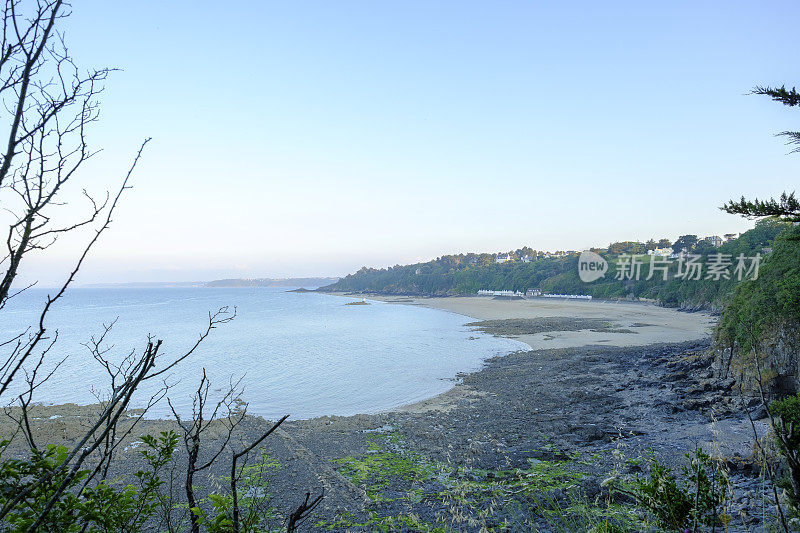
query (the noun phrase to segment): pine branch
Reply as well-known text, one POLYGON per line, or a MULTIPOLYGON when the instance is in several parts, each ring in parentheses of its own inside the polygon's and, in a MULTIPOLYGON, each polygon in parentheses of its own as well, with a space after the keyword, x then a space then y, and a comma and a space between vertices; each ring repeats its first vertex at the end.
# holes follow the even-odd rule
POLYGON ((788 137, 786 145, 799 145, 795 148, 789 153, 795 153, 800 152, 800 132, 785 131, 775 135, 780 136, 788 137))
POLYGON ((764 95, 770 96, 774 100, 782 103, 787 106, 793 107, 796 106, 800 106, 800 93, 798 93, 794 87, 788 92, 783 85, 779 88, 775 88, 768 86, 756 86, 751 92, 751 94, 764 95))
POLYGON ((800 201, 795 197, 795 193, 788 194, 784 191, 778 200, 771 198, 767 200, 760 200, 757 198, 752 201, 747 200, 743 197, 738 201, 731 200, 724 204, 720 209, 728 213, 741 215, 747 218, 756 218, 772 216, 786 220, 796 222, 800 222, 800 201))

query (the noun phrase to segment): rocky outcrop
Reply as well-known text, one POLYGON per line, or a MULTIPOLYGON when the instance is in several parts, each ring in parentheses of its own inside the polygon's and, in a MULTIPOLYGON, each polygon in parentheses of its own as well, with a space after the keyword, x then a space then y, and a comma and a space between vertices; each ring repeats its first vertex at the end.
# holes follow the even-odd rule
POLYGON ((776 375, 773 379, 773 387, 778 394, 796 394, 800 389, 800 323, 793 321, 786 321, 767 334, 762 342, 764 351, 767 357, 768 368, 774 371, 776 375))
POLYGON ((714 347, 713 371, 717 378, 734 380, 737 389, 740 384, 744 390, 753 393, 758 392, 758 383, 759 375, 765 393, 770 397, 780 397, 800 392, 800 322, 787 320, 773 326, 763 334, 756 350, 759 356, 757 366, 754 351, 749 349, 746 353, 736 342, 725 346, 719 339, 714 347))

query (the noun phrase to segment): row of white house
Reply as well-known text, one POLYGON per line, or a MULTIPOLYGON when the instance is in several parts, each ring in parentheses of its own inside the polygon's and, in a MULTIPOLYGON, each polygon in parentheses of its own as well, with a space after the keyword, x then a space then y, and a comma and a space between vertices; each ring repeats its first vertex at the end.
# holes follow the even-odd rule
MULTIPOLYGON (((560 258, 579 253, 574 251, 558 251, 556 252, 539 252, 538 257, 549 258, 560 258)), ((495 262, 502 264, 510 261, 514 261, 513 257, 507 253, 500 253, 495 256, 495 262)), ((519 261, 523 263, 529 263, 536 259, 537 257, 529 255, 526 255, 519 257, 519 261)))
POLYGON ((479 290, 477 295, 488 296, 524 296, 525 294, 519 291, 503 290, 499 291, 487 290, 479 290))
POLYGON ((583 295, 561 294, 542 294, 539 296, 546 298, 556 298, 571 299, 592 300, 592 295, 583 295))
MULTIPOLYGON (((740 234, 729 233, 721 237, 714 235, 705 237, 700 240, 705 240, 714 246, 718 247, 739 237, 740 234)), ((670 246, 665 248, 658 248, 647 251, 647 255, 678 257, 670 246)), ((559 258, 577 254, 579 252, 571 251, 558 251, 556 252, 538 252, 538 256, 551 258, 552 257, 559 258)), ((498 253, 495 257, 495 262, 500 264, 515 260, 513 256, 508 253, 498 253)), ((526 255, 519 257, 519 261, 525 263, 529 263, 538 257, 526 255)))
POLYGON ((537 297, 554 298, 573 299, 592 300, 592 295, 553 294, 546 294, 538 289, 528 289, 524 294, 520 291, 504 290, 480 290, 476 293, 481 296, 496 296, 519 297, 537 297))

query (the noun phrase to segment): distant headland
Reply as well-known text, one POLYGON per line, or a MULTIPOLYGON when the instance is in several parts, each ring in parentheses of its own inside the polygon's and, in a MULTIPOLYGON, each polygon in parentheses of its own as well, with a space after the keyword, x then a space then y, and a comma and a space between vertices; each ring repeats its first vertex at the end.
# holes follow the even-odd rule
POLYGON ((325 286, 337 282, 339 278, 331 277, 310 277, 306 278, 245 278, 214 280, 206 283, 202 286, 209 287, 302 287, 307 289, 325 286))
POLYGON ((116 283, 99 283, 82 285, 83 288, 183 288, 192 287, 225 288, 248 287, 281 287, 294 288, 301 287, 313 289, 335 283, 340 279, 335 277, 307 277, 303 278, 237 278, 208 281, 184 282, 138 282, 116 283))

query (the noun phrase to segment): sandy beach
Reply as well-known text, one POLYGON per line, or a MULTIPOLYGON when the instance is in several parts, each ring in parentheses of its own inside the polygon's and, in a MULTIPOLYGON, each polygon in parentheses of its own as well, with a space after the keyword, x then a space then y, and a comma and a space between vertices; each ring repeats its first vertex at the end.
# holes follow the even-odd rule
POLYGON ((598 344, 610 346, 642 346, 657 343, 669 343, 691 341, 707 338, 711 335, 716 320, 708 313, 700 312, 688 313, 647 303, 594 300, 590 301, 536 298, 528 299, 501 299, 490 297, 476 297, 416 298, 369 295, 368 299, 398 304, 417 305, 444 310, 481 320, 538 319, 553 317, 584 319, 600 319, 611 323, 614 328, 634 332, 593 331, 586 329, 571 331, 555 331, 509 336, 524 342, 534 349, 569 348, 598 344))

